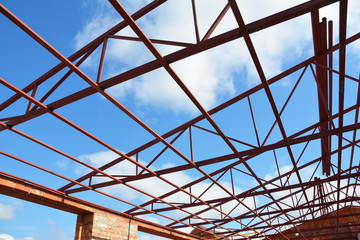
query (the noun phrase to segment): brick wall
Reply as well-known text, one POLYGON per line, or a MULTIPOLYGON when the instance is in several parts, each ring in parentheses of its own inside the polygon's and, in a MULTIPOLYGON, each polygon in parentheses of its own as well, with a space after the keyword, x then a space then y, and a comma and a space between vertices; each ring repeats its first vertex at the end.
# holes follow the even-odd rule
POLYGON ((75 237, 75 240, 137 240, 137 225, 130 223, 129 227, 129 220, 113 214, 104 212, 97 212, 90 214, 82 215, 78 215, 77 222, 75 237))

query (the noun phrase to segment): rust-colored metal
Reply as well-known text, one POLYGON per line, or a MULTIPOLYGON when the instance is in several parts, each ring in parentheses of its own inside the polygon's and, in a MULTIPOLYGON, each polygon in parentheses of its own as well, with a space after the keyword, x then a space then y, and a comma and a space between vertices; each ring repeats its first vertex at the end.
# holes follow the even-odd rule
MULTIPOLYGON (((0 78, 1 86, 15 93, 0 103, 0 111, 7 110, 22 101, 26 103, 19 114, 1 116, 0 131, 18 135, 54 153, 88 169, 88 173, 71 178, 36 162, 30 157, 17 156, 1 148, 0 155, 8 161, 15 161, 64 181, 64 185, 55 190, 50 183, 46 186, 3 172, 0 166, 0 193, 78 214, 87 213, 89 208, 114 213, 137 223, 140 231, 173 239, 310 239, 353 239, 359 231, 360 210, 356 206, 360 200, 358 195, 360 172, 358 159, 360 140, 358 136, 360 100, 360 81, 348 69, 346 57, 347 45, 359 41, 360 32, 346 38, 347 18, 347 0, 311 0, 246 24, 242 17, 244 12, 235 0, 230 0, 219 11, 207 27, 205 35, 201 34, 200 2, 191 0, 190 15, 195 41, 187 42, 176 39, 151 38, 143 32, 136 20, 146 20, 144 16, 167 4, 165 0, 152 1, 131 16, 117 0, 109 0, 109 5, 123 17, 122 21, 67 58, 1 3, 0 13, 48 51, 49 55, 57 58, 60 63, 21 89, 9 79, 0 78), (242 39, 253 62, 261 84, 246 89, 210 110, 205 109, 198 98, 171 65, 176 62, 184 61, 197 54, 203 53, 238 39, 242 39), (108 89, 143 76, 157 69, 165 70, 172 80, 198 111, 198 116, 174 128, 158 131, 113 96, 108 89), (251 35, 292 20, 303 15, 310 20, 314 52, 312 56, 300 62, 293 59, 286 64, 288 68, 271 78, 267 78, 252 39, 251 35), (152 137, 124 153, 105 137, 101 137, 61 114, 65 106, 71 108, 78 100, 86 101, 88 97, 97 93, 117 111, 126 115, 133 124, 152 137), (80 135, 115 154, 114 159, 100 166, 82 160, 20 129, 24 122, 30 131, 33 120, 41 117, 51 117, 57 119, 80 135), (109 41, 138 41, 156 58, 106 79, 105 65, 109 49, 109 41), (319 10, 339 1, 339 41, 334 43, 333 22, 327 17, 319 21, 319 10), (307 98, 312 93, 317 101, 315 117, 302 114, 296 120, 288 118, 302 108, 291 103, 307 98), (79 193, 100 195, 122 204, 122 209, 112 209, 90 203, 75 197, 79 193), (71 84, 68 80, 74 74, 87 85, 73 93, 51 100, 65 82, 71 84), (108 192, 107 188, 117 186, 136 192, 142 197, 133 202, 108 192), (94 75, 88 75, 79 67, 95 52, 99 52, 98 66, 94 75), (223 125, 221 118, 241 124, 237 119, 247 119, 250 127, 246 133, 228 129, 223 125), (214 35, 226 14, 233 14, 235 29, 214 35), (165 184, 170 189, 160 193, 139 186, 140 182, 153 180, 165 184), (198 140, 209 136, 222 142, 227 150, 219 150, 198 140), (164 56, 156 49, 155 44, 178 47, 171 53, 164 56), (131 165, 129 173, 111 172, 116 167, 124 163, 131 165), (291 84, 282 90, 287 93, 278 94, 279 81, 290 78, 291 84), (164 225, 154 224, 141 218, 154 217, 164 220, 164 225), (125 36, 118 32, 129 26, 137 36, 125 36), (180 176, 187 173, 195 175, 183 181, 176 180, 171 176, 180 176), (262 115, 264 108, 272 114, 271 122, 262 115), (57 80, 51 81, 63 68, 69 68, 57 80), (206 155, 199 154, 199 149, 211 148, 206 155), (357 85, 357 89, 348 89, 347 81, 357 85), (310 83, 316 88, 301 92, 310 83), (338 63, 333 61, 333 54, 340 54, 338 63), (253 184, 241 186, 244 179, 253 184), (44 193, 34 196, 28 191, 44 193), (222 194, 210 197, 216 190, 222 194), (192 227, 192 235, 179 230, 186 229, 189 233, 192 227), (282 100, 277 102, 277 94, 282 95, 282 100), (339 93, 332 93, 338 87, 339 93)), ((72 141, 71 136, 61 136, 64 141, 72 141)))
MULTIPOLYGON (((329 117, 328 111, 327 109, 329 104, 328 89, 328 78, 326 69, 322 68, 317 65, 316 68, 316 75, 318 83, 318 90, 319 94, 318 98, 319 112, 319 119, 324 122, 320 127, 320 132, 328 130, 330 126, 328 121, 329 117)), ((311 14, 313 36, 314 54, 317 55, 321 53, 327 49, 327 21, 324 17, 319 24, 319 11, 313 11, 311 14)), ((329 149, 329 137, 325 137, 321 139, 321 148, 323 158, 322 163, 322 170, 325 175, 330 175, 330 156, 328 155, 329 149)), ((327 67, 328 66, 327 55, 317 60, 320 65, 327 67)))
POLYGON ((0 193, 6 195, 29 201, 68 212, 78 214, 83 214, 92 213, 100 211, 107 212, 126 218, 131 219, 134 224, 138 225, 140 231, 157 235, 171 239, 187 239, 189 240, 202 239, 194 235, 188 234, 156 224, 152 222, 130 216, 115 210, 91 203, 75 197, 64 195, 63 193, 32 182, 28 180, 18 178, 14 176, 1 172, 0 173, 0 193))
POLYGON ((202 40, 203 41, 209 39, 209 38, 214 31, 225 15, 230 8, 230 6, 228 2, 226 5, 214 22, 207 32, 204 36, 202 40))

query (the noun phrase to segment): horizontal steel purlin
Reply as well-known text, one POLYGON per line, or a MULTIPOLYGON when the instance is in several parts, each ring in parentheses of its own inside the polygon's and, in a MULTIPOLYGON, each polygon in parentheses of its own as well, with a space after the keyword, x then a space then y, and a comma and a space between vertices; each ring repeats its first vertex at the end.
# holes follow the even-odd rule
POLYGON ((0 172, 0 193, 6 195, 54 208, 64 211, 77 214, 84 214, 93 213, 98 211, 107 212, 132 220, 132 223, 138 225, 139 231, 153 234, 171 239, 180 239, 189 240, 202 239, 202 238, 171 229, 142 219, 132 217, 132 216, 92 203, 83 200, 46 187, 24 179, 2 172, 0 172))

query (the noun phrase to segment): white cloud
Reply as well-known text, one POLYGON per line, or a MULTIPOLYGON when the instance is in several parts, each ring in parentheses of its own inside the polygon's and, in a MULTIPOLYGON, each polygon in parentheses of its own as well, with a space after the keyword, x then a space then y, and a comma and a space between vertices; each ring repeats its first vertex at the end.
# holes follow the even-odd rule
POLYGON ((15 206, 10 204, 7 205, 0 203, 0 220, 7 220, 15 218, 15 206))
POLYGON ((69 240, 73 238, 68 237, 66 231, 53 220, 51 219, 47 219, 44 224, 40 228, 32 226, 13 226, 12 228, 18 232, 17 237, 16 237, 12 234, 13 235, 5 234, 1 234, 0 232, 0 240, 31 240, 48 239, 50 235, 52 240, 69 240), (32 236, 24 236, 18 237, 18 235, 20 235, 26 230, 26 232, 30 232, 29 231, 33 232, 32 236))
MULTIPOLYGON (((348 37, 360 32, 360 27, 358 23, 360 22, 360 2, 358 1, 349 1, 348 6, 348 15, 347 24, 348 28, 347 31, 347 35, 348 37)), ((360 41, 355 41, 357 42, 352 43, 347 50, 348 55, 353 54, 358 58, 354 61, 352 61, 356 64, 355 67, 359 68, 360 66, 359 60, 360 54, 360 41)))
POLYGON ((358 1, 349 1, 348 6, 348 20, 347 18, 348 27, 347 32, 348 30, 348 35, 352 35, 359 32, 360 31, 360 27, 358 23, 359 21, 360 15, 359 17, 360 9, 360 2, 358 1))
POLYGON ((8 234, 0 234, 0 240, 34 240, 34 238, 32 237, 16 238, 16 239, 12 236, 8 234))
POLYGON ((7 234, 0 234, 0 240, 15 240, 11 235, 7 234))
MULTIPOLYGON (((74 48, 78 49, 84 46, 89 42, 93 40, 100 35, 116 24, 121 18, 115 15, 107 14, 106 13, 108 9, 106 1, 93 1, 96 7, 92 10, 93 14, 92 18, 88 21, 86 23, 82 31, 77 33, 74 39, 75 44, 74 48)), ((90 4, 85 4, 83 8, 88 10, 90 4)))

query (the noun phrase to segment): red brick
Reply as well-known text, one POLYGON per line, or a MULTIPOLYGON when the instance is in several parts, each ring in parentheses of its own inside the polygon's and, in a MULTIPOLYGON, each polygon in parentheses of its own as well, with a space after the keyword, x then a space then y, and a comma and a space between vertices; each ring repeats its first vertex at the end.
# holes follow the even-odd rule
POLYGON ((130 222, 130 229, 129 226, 129 220, 106 212, 97 211, 92 214, 82 215, 78 215, 77 224, 76 229, 75 240, 93 240, 95 236, 95 238, 107 239, 112 240, 123 240, 121 239, 128 240, 126 239, 137 240, 137 225, 130 222))

